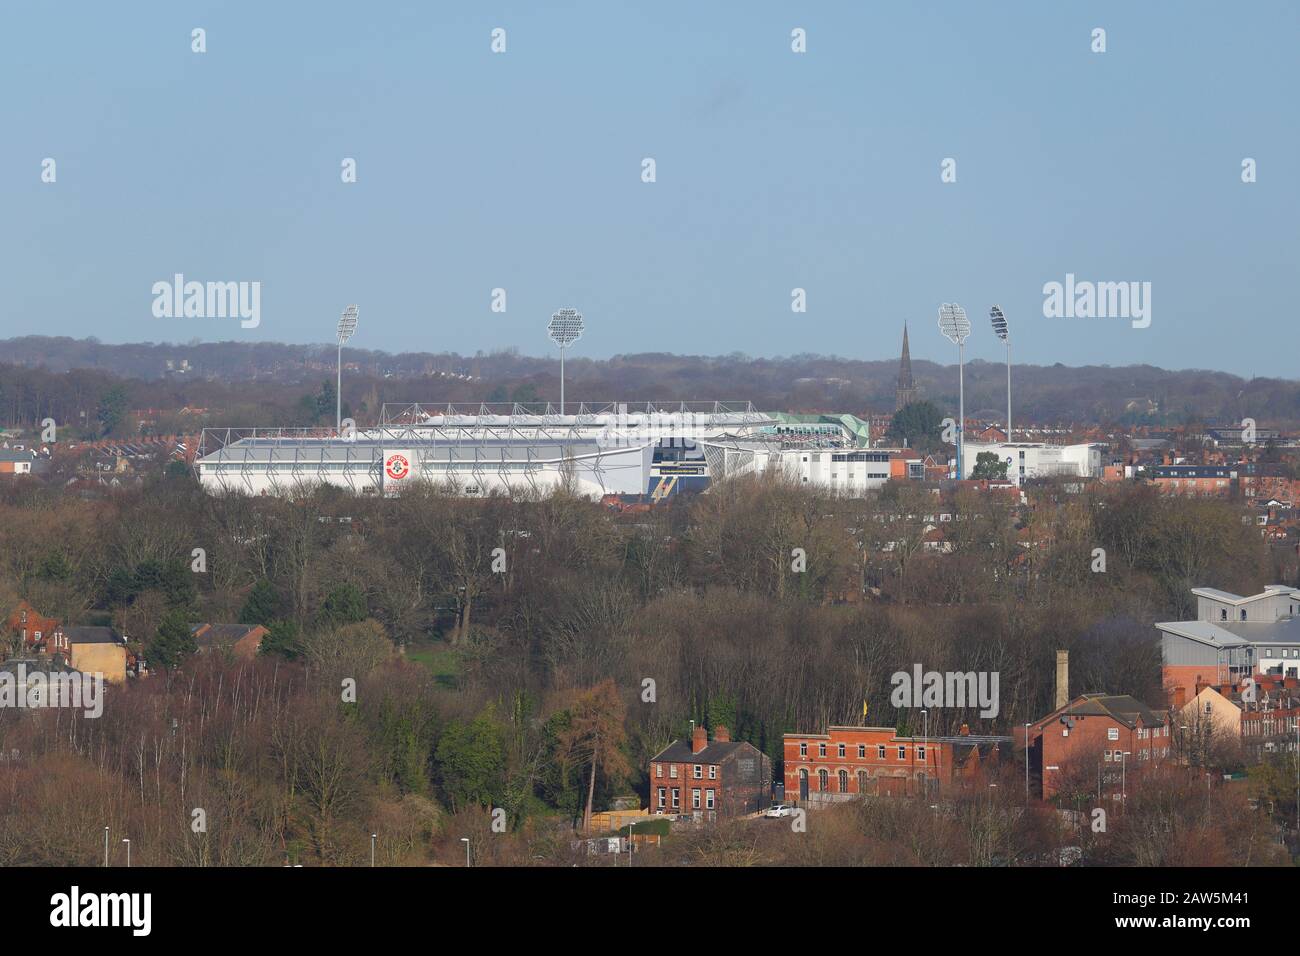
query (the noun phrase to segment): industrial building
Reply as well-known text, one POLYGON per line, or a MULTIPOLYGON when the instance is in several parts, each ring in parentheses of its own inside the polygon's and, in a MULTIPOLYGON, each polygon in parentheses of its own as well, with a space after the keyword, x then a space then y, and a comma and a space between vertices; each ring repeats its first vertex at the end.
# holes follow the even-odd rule
POLYGON ((1194 696, 1197 685, 1227 683, 1259 673, 1283 678, 1300 676, 1300 590, 1284 585, 1270 585, 1257 595, 1241 596, 1211 588, 1192 588, 1199 608, 1196 621, 1160 622, 1155 625, 1160 635, 1163 683, 1172 697, 1180 687, 1187 697, 1194 696))

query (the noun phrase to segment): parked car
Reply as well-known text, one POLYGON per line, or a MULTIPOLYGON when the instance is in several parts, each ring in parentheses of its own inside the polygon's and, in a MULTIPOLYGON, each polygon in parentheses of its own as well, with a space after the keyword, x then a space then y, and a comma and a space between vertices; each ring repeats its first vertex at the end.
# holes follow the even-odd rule
POLYGON ((773 818, 778 818, 790 816, 794 813, 793 808, 785 804, 774 805, 764 812, 764 817, 773 818))

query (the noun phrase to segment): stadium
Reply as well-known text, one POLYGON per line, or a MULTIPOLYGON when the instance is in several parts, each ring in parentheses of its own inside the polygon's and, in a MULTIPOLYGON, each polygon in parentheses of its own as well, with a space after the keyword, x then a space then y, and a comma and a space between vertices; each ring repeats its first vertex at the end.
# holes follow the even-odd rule
POLYGON ((576 413, 560 414, 552 405, 383 405, 379 426, 364 429, 208 428, 203 433, 195 466, 202 488, 213 494, 284 495, 317 483, 337 486, 361 495, 390 496, 423 481, 466 496, 547 492, 562 487, 593 500, 609 495, 649 495, 654 501, 682 491, 701 491, 719 477, 780 468, 806 482, 825 483, 825 468, 844 473, 846 487, 867 487, 890 478, 891 453, 869 449, 867 424, 852 416, 803 416, 756 411, 750 402, 578 404, 576 413))

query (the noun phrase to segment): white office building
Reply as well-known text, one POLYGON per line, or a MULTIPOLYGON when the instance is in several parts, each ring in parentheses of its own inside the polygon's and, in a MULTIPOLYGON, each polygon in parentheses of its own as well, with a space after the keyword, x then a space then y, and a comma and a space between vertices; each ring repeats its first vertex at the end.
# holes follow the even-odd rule
POLYGON ((1094 444, 1059 445, 1042 443, 991 443, 965 442, 962 452, 962 475, 967 478, 971 477, 981 453, 994 452, 999 461, 1007 464, 1007 478, 1018 484, 1027 479, 1061 477, 1099 477, 1102 472, 1102 446, 1094 444))

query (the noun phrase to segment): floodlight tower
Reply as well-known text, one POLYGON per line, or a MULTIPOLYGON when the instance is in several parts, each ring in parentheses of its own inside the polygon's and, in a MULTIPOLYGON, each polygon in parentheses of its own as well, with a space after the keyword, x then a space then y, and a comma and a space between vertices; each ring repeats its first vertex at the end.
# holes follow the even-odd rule
POLYGON ((561 362, 560 385, 560 415, 564 415, 564 363, 566 350, 574 342, 578 340, 584 330, 583 315, 575 309, 567 308, 554 313, 548 326, 549 337, 555 342, 560 349, 561 362))
POLYGON ((994 305, 990 311, 993 328, 996 334, 1003 342, 1006 348, 1007 360, 1007 427, 1006 434, 1008 443, 1012 443, 1011 424, 1011 345, 1009 339, 1009 330, 1007 321, 1000 306, 994 305))
POLYGON ((964 309, 958 305, 944 302, 939 309, 939 326, 944 336, 959 347, 959 410, 957 466, 957 477, 960 481, 963 476, 964 428, 964 343, 971 330, 971 324, 964 309))
POLYGON ((341 351, 343 346, 356 331, 358 316, 358 307, 354 305, 349 305, 342 314, 339 320, 337 328, 338 354, 336 397, 336 432, 341 430, 341 351))

